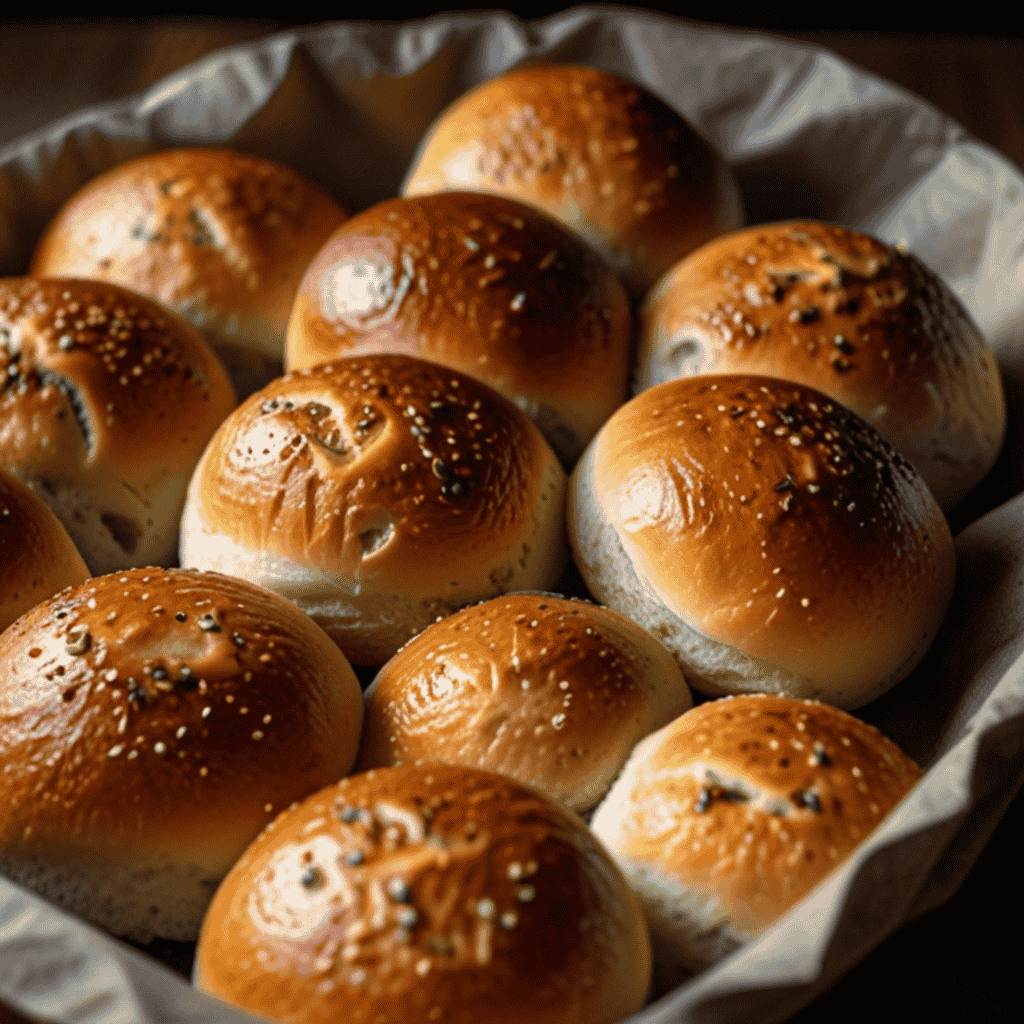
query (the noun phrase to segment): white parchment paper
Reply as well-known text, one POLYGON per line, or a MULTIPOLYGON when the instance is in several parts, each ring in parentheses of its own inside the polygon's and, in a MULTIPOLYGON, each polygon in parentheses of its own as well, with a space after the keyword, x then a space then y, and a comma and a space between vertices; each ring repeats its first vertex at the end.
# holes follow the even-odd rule
MULTIPOLYGON (((335 24, 280 34, 211 56, 132 98, 82 111, 0 149, 0 274, 23 274, 40 229, 69 195, 92 176, 136 154, 173 145, 220 144, 292 163, 334 194, 352 213, 395 194, 422 134, 445 105, 475 83, 524 62, 576 62, 621 73, 648 86, 698 126, 724 152, 738 173, 751 222, 805 215, 844 223, 908 246, 954 285, 994 345, 1003 368, 1010 408, 1010 438, 997 470, 955 519, 956 527, 978 519, 958 536, 958 589, 937 645, 912 677, 862 712, 928 769, 923 782, 844 867, 759 941, 648 1007, 636 1023, 770 1021, 784 1018, 821 991, 904 921, 949 898, 1019 786, 1024 768, 1024 544, 1024 497, 996 506, 1024 490, 1024 179, 1012 165, 920 100, 811 47, 742 33, 711 29, 630 8, 580 8, 531 24, 504 13, 445 16, 406 25, 335 24)), ((0 878, 0 1000, 31 1019, 92 1024, 228 1023, 249 1019, 198 993, 169 971, 0 878)))

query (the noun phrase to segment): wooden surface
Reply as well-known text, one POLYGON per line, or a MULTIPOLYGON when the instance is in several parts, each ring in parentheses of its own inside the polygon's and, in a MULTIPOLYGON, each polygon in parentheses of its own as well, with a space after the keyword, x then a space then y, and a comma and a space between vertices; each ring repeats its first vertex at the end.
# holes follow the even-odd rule
MULTIPOLYGON (((1016 908, 1024 897, 1013 836, 1024 826, 1024 799, 1017 798, 965 885, 949 904, 915 922, 882 945, 836 987, 795 1018, 801 1024, 868 1019, 877 1024, 907 1020, 1005 1022, 1024 1019, 1015 990, 1016 943, 998 942, 994 927, 999 910, 1016 908)), ((146 88, 164 75, 221 46, 250 40, 284 26, 282 22, 197 19, 158 20, 146 23, 0 24, 0 145, 84 105, 125 96, 146 88)), ((827 49, 922 96, 1024 168, 1024 45, 1019 40, 824 30, 783 34, 827 49)))

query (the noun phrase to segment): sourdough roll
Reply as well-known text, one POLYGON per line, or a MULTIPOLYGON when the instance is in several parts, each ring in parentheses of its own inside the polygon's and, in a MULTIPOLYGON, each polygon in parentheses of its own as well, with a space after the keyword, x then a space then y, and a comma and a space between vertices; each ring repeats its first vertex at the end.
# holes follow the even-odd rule
POLYGON ((113 934, 146 942, 155 937, 192 942, 217 884, 252 839, 283 807, 352 770, 363 716, 361 691, 350 665, 321 630, 289 602, 245 582, 214 574, 147 568, 94 578, 37 606, 0 634, 0 847, 0 872, 113 934))
POLYGON ((944 516, 918 474, 876 431, 839 404, 811 388, 768 378, 736 375, 684 378, 645 391, 613 416, 591 444, 572 476, 567 511, 570 538, 579 569, 592 595, 655 633, 675 654, 692 686, 710 695, 762 690, 819 699, 849 709, 869 702, 907 675, 933 641, 951 597, 955 572, 954 548, 944 516))
POLYGON ((110 281, 155 298, 180 314, 202 332, 228 366, 239 393, 246 395, 281 373, 286 325, 294 296, 309 261, 347 214, 333 199, 297 171, 268 159, 226 150, 186 148, 148 154, 111 169, 82 187, 55 216, 37 245, 30 271, 35 275, 85 277, 110 281))
POLYGON ((83 582, 89 575, 88 569, 66 531, 49 507, 28 488, 5 470, 0 469, 0 632, 23 613, 63 588, 83 582))
POLYGON ((485 82, 450 105, 435 121, 412 165, 402 191, 408 196, 453 189, 471 189, 508 196, 546 211, 585 238, 615 267, 635 297, 640 297, 677 260, 704 242, 743 223, 743 205, 735 179, 723 158, 685 119, 648 90, 608 72, 579 66, 542 66, 517 70, 485 82))
POLYGON ((67 279, 0 279, 0 465, 18 477, 55 511, 94 575, 146 564, 171 564, 176 556, 178 524, 189 478, 210 436, 235 405, 234 392, 221 363, 194 329, 153 301, 110 283, 67 279))
POLYGON ((461 192, 387 201, 361 213, 337 230, 313 262, 302 283, 288 329, 286 361, 289 371, 346 355, 391 352, 417 356, 472 375, 516 403, 536 423, 566 465, 572 464, 603 421, 627 398, 633 325, 626 294, 608 266, 584 243, 542 213, 502 197, 461 192))
POLYGON ((791 222, 746 229, 708 243, 675 266, 650 293, 642 310, 637 375, 639 390, 677 377, 706 373, 757 372, 806 384, 830 395, 864 418, 912 462, 944 508, 953 507, 991 469, 1004 440, 1006 415, 1003 390, 995 356, 954 292, 912 254, 900 252, 870 236, 838 226, 812 222, 791 222))
POLYGON ((874 728, 831 706, 774 695, 744 695, 702 704, 641 742, 592 821, 592 830, 608 846, 645 906, 660 972, 668 976, 677 968, 699 972, 759 936, 843 863, 916 783, 922 772, 900 749, 874 728))
POLYGON ((352 776, 315 794, 284 813, 258 837, 221 886, 205 920, 196 955, 196 986, 266 1020, 283 1024, 403 1024, 434 1021, 469 1024, 612 1024, 642 1008, 650 978, 650 942, 641 910, 614 863, 580 819, 535 790, 489 772, 440 764, 388 768, 352 776))
POLYGON ((675 718, 693 704, 686 682, 671 653, 651 635, 615 611, 549 594, 510 594, 470 607, 427 627, 383 667, 366 694, 366 718, 358 765, 363 768, 437 760, 500 772, 539 789, 574 810, 583 812, 593 807, 609 787, 639 739, 675 718))
POLYGON ((181 564, 227 572, 274 589, 306 610, 357 664, 380 665, 425 625, 470 603, 516 589, 549 588, 558 580, 568 558, 563 527, 565 476, 556 458, 532 423, 512 405, 474 379, 440 366, 404 356, 386 355, 343 359, 286 375, 246 401, 217 431, 192 479, 181 527, 181 564))

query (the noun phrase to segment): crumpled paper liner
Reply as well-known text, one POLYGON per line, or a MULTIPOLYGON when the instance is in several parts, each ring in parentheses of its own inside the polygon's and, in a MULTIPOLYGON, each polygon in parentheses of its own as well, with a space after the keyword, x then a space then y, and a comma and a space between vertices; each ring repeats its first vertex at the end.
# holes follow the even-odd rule
MULTIPOLYGON (((1014 166, 923 102, 812 47, 701 26, 629 8, 577 8, 528 24, 505 12, 451 15, 403 25, 344 23, 288 32, 212 55, 138 96, 81 111, 0 150, 0 274, 22 274, 41 227, 72 192, 98 172, 148 150, 186 144, 226 145, 276 158, 300 168, 354 212, 395 194, 423 133, 446 104, 477 82, 525 62, 589 63, 643 82, 684 114, 723 151, 738 173, 751 222, 805 216, 845 223, 909 247, 955 287, 998 352, 1010 406, 1010 435, 998 469, 952 518, 958 528, 1024 490, 1024 180, 1014 166)), ((970 525, 958 538, 959 577, 953 604, 936 646, 911 677, 859 714, 880 727, 928 770, 923 780, 850 861, 760 940, 660 999, 634 1018, 637 1023, 780 1020, 808 1002, 900 925, 951 896, 1021 783, 1024 717, 1024 506, 1024 495, 970 525)), ((251 1019, 195 991, 170 971, 0 878, 0 1002, 31 1020, 102 1024, 221 1023, 251 1019)))

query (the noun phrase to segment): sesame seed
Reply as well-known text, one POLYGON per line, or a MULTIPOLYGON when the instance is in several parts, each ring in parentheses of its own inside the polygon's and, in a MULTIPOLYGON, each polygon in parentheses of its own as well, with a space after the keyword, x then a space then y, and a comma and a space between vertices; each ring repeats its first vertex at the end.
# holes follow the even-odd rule
POLYGON ((312 889, 319 889, 325 884, 325 877, 321 869, 314 865, 310 865, 305 868, 300 878, 300 882, 305 888, 312 889))
POLYGON ((407 883, 402 879, 398 877, 392 877, 387 884, 387 892, 390 897, 396 901, 404 903, 408 901, 410 894, 407 883))

